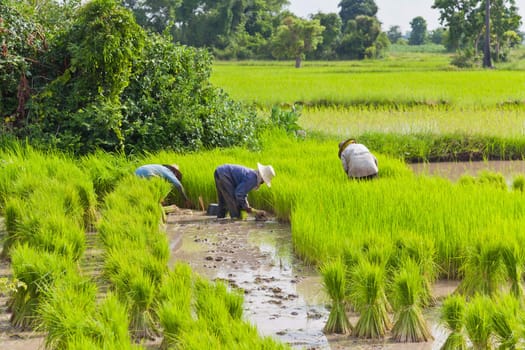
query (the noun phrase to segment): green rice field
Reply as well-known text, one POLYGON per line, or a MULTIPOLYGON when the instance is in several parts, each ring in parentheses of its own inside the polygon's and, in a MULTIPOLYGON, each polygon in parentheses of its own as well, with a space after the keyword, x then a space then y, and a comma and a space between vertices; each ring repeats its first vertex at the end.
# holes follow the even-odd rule
POLYGON ((525 338, 523 275, 525 264, 525 174, 512 178, 510 187, 501 174, 487 172, 452 182, 444 178, 415 175, 407 164, 408 154, 422 155, 413 159, 428 159, 439 153, 470 152, 486 158, 498 153, 502 158, 521 155, 525 144, 525 72, 509 65, 500 69, 459 71, 447 65, 451 58, 444 54, 407 54, 382 61, 346 62, 308 62, 299 70, 289 62, 216 62, 211 80, 237 99, 256 106, 264 119, 273 106, 301 106, 298 124, 307 131, 305 137, 277 128, 263 133, 258 149, 235 148, 209 150, 188 154, 162 152, 130 158, 102 153, 74 159, 59 153, 45 154, 20 145, 6 144, 0 151, 0 207, 7 231, 3 254, 12 258, 14 278, 25 283, 13 293, 12 302, 17 326, 34 327, 37 321, 47 333, 46 344, 53 348, 139 348, 135 340, 160 335, 165 349, 240 348, 280 349, 289 347, 270 338, 259 337, 254 327, 242 321, 242 293, 197 277, 183 264, 169 271, 166 263, 169 252, 165 236, 159 226, 163 213, 159 203, 169 198, 182 207, 182 202, 163 181, 142 181, 131 175, 136 166, 145 163, 177 163, 184 174, 183 183, 193 203, 216 203, 213 173, 216 166, 230 162, 255 168, 257 162, 272 164, 277 174, 271 185, 250 193, 250 204, 273 214, 278 220, 290 224, 295 254, 306 263, 319 269, 333 306, 326 332, 346 333, 348 337, 382 339, 388 336, 400 342, 430 341, 431 336, 420 310, 439 307, 442 323, 449 333, 445 349, 463 349, 468 340, 474 349, 521 348, 525 338), (348 180, 337 156, 339 140, 353 136, 366 143, 379 160, 379 179, 366 182, 348 180), (79 272, 78 265, 85 255, 87 233, 98 235, 103 256, 101 282, 79 272), (432 296, 431 287, 438 280, 458 281, 457 293, 438 301, 432 296), (359 320, 350 325, 345 312, 351 309, 359 314, 359 320), (45 271, 43 261, 54 270, 45 271))

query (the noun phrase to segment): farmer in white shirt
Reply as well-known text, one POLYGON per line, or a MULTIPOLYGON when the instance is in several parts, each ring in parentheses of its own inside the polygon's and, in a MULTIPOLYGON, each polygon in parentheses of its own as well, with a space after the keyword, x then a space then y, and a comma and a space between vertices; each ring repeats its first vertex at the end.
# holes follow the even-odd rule
POLYGON ((378 163, 376 158, 365 145, 359 144, 353 139, 349 139, 341 142, 339 145, 339 151, 338 155, 341 160, 344 171, 350 179, 370 179, 378 177, 378 163))

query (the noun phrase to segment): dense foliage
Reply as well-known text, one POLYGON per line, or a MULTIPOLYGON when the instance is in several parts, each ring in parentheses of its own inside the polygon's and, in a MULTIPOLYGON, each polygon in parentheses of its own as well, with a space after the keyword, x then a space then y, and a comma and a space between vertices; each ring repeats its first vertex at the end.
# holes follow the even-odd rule
POLYGON ((225 93, 209 84, 212 57, 205 51, 173 44, 170 38, 147 34, 136 22, 131 12, 118 5, 115 0, 93 0, 78 9, 71 24, 45 42, 47 27, 31 22, 36 17, 28 18, 8 6, 2 8, 2 25, 3 51, 0 69, 2 101, 6 101, 0 108, 3 117, 1 129, 18 137, 30 139, 35 145, 56 147, 78 154, 84 154, 99 149, 129 153, 168 149, 176 151, 198 149, 202 147, 223 147, 254 142, 259 125, 255 112, 234 101, 225 93))

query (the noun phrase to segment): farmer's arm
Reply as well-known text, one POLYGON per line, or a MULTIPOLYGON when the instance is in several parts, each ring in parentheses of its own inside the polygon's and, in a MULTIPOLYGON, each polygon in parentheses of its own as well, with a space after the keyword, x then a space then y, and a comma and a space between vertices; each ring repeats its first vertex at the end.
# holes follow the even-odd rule
POLYGON ((182 184, 178 179, 170 170, 166 168, 166 171, 163 171, 162 176, 167 180, 176 188, 187 202, 188 198, 185 192, 185 190, 182 184))
POLYGON ((238 185, 235 190, 235 196, 238 205, 242 210, 246 210, 247 212, 251 212, 251 208, 248 202, 247 198, 248 194, 251 190, 257 186, 257 177, 256 175, 250 176, 240 183, 238 185))

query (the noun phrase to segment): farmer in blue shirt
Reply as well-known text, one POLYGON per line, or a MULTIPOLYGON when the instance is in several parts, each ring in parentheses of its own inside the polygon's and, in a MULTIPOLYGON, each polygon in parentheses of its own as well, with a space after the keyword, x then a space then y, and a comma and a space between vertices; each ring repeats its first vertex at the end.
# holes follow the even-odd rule
POLYGON ((178 165, 174 164, 170 165, 164 164, 147 164, 140 167, 136 169, 135 174, 140 177, 148 178, 153 177, 159 177, 163 178, 171 183, 179 192, 183 197, 185 201, 186 206, 190 206, 190 201, 186 194, 183 186, 181 182, 182 178, 182 174, 179 169, 178 165))
POLYGON ((218 211, 217 218, 225 218, 228 211, 231 218, 236 219, 242 218, 241 211, 258 214, 258 211, 252 208, 249 204, 247 198, 248 193, 253 189, 257 190, 263 182, 269 187, 271 186, 271 181, 275 174, 273 167, 270 165, 265 166, 257 162, 257 170, 238 165, 228 164, 222 165, 216 168, 214 175, 218 198, 218 211))

